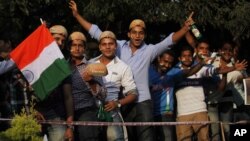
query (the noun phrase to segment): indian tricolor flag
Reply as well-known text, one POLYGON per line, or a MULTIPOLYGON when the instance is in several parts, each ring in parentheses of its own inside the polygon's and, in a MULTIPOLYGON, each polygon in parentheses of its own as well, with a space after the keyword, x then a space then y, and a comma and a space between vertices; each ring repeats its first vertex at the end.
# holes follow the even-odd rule
POLYGON ((19 45, 10 53, 11 58, 16 64, 23 74, 34 90, 36 95, 40 100, 44 100, 62 81, 64 79, 71 73, 70 68, 59 48, 51 34, 44 24, 42 24, 30 35, 19 45))

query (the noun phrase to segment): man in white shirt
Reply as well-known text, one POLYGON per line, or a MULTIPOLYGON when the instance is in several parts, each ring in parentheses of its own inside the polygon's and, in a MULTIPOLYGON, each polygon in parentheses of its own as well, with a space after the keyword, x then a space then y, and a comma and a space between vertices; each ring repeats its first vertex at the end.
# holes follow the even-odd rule
MULTIPOLYGON (((120 112, 120 107, 133 102, 137 99, 137 92, 136 87, 131 69, 131 68, 118 58, 115 54, 117 46, 116 38, 113 32, 109 31, 105 31, 101 33, 99 41, 99 48, 102 54, 94 59, 90 60, 90 62, 102 63, 106 66, 108 70, 108 74, 102 78, 107 89, 107 96, 105 100, 105 102, 104 109, 112 115, 114 123, 115 122, 122 122, 122 118, 120 112), (122 91, 124 95, 123 99, 118 99, 119 94, 121 89, 120 89, 122 86, 122 91)), ((123 132, 124 132, 122 127, 120 126, 109 126, 107 130, 107 135, 108 141, 115 140, 123 141, 125 138, 123 132)))

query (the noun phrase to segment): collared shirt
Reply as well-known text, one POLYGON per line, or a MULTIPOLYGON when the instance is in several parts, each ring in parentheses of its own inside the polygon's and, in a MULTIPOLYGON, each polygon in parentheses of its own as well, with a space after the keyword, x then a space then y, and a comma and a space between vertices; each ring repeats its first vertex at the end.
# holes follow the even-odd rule
POLYGON ((18 75, 21 73, 17 68, 13 70, 12 70, 9 84, 10 94, 10 102, 13 114, 14 113, 20 113, 22 108, 26 105, 25 104, 27 105, 31 94, 31 90, 30 92, 28 88, 27 88, 25 83, 26 83, 25 79, 22 75, 19 79, 18 75))
POLYGON ((91 90, 89 86, 87 84, 83 79, 81 76, 81 74, 85 69, 87 65, 87 60, 84 58, 81 63, 73 67, 72 74, 72 96, 74 104, 74 107, 75 111, 79 110, 83 108, 90 107, 94 106, 94 98, 92 94, 91 95, 91 90))
MULTIPOLYGON (((124 88, 123 89, 123 93, 126 95, 129 92, 131 92, 131 94, 135 94, 137 95, 135 82, 134 81, 132 72, 129 66, 127 65, 117 57, 115 57, 112 61, 107 64, 106 66, 108 70, 108 74, 107 75, 103 77, 103 81, 107 89, 107 93, 106 101, 118 100, 118 95, 120 91, 120 87, 124 88)), ((101 56, 99 56, 89 61, 98 63, 100 62, 99 59, 101 56)))
MULTIPOLYGON (((140 102, 151 99, 150 93, 148 85, 148 75, 149 67, 151 63, 154 59, 171 45, 173 44, 172 37, 173 34, 170 34, 169 36, 159 43, 158 43, 154 45, 150 44, 148 45, 144 43, 142 45, 136 52, 132 53, 131 47, 129 46, 130 42, 129 41, 121 40, 117 40, 117 56, 124 62, 131 67, 134 78, 138 92, 139 96, 138 97, 137 102, 140 102)), ((89 33, 92 37, 98 40, 102 31, 99 29, 97 25, 92 24, 91 29, 90 27, 89 33)))

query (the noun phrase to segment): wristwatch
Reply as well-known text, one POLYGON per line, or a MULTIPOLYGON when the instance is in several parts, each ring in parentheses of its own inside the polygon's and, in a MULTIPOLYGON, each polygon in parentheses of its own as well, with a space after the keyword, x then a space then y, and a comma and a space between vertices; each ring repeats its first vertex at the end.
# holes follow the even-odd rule
POLYGON ((121 104, 119 100, 117 100, 116 103, 117 103, 117 107, 120 108, 121 108, 121 104))

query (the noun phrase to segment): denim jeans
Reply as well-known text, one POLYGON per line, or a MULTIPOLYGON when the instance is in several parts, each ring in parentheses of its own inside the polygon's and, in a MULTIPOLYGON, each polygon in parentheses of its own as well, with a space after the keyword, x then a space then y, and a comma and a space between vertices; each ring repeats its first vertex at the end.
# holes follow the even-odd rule
MULTIPOLYGON (((216 122, 220 120, 219 117, 218 103, 211 103, 213 104, 208 104, 208 112, 209 120, 213 122, 216 122)), ((217 124, 213 123, 215 124, 210 124, 210 133, 211 141, 218 141, 222 140, 220 138, 220 126, 221 125, 217 124)))
MULTIPOLYGON (((220 120, 220 121, 225 122, 232 122, 233 120, 233 103, 231 102, 223 102, 219 104, 219 108, 220 114, 219 112, 220 120)), ((229 124, 223 124, 224 131, 226 140, 229 141, 230 139, 230 128, 229 124)))
MULTIPOLYGON (((100 132, 100 128, 97 126, 75 126, 75 140, 78 141, 98 141, 99 136, 100 132)), ((97 110, 93 109, 90 109, 90 110, 78 112, 75 113, 75 119, 78 121, 98 121, 97 116, 96 117, 97 110)))
MULTIPOLYGON (((147 100, 142 102, 132 104, 130 105, 126 108, 124 118, 126 122, 153 122, 152 102, 151 100, 147 100)), ((127 126, 128 132, 129 141, 153 141, 155 140, 154 135, 154 131, 153 126, 127 126)))
MULTIPOLYGON (((121 126, 108 126, 107 129, 107 140, 110 141, 124 141, 124 134, 123 127, 121 126)), ((123 121, 121 116, 119 112, 120 111, 114 110, 116 111, 111 111, 110 114, 111 114, 113 118, 113 122, 121 122, 123 121)))
MULTIPOLYGON (((4 103, 5 102, 1 103, 0 108, 0 118, 10 118, 12 117, 11 108, 10 104, 6 102, 4 103)), ((10 123, 8 122, 4 122, 0 121, 0 131, 4 131, 10 127, 10 123)))
POLYGON ((60 141, 64 140, 64 134, 66 130, 66 127, 63 125, 50 125, 52 126, 48 127, 48 141, 60 141))
MULTIPOLYGON (((155 126, 155 137, 157 137, 158 141, 175 141, 176 139, 175 129, 174 126, 170 125, 167 125, 163 126, 155 126)), ((174 115, 159 115, 154 117, 156 123, 157 122, 174 122, 175 120, 174 115)))
MULTIPOLYGON (((64 135, 66 130, 66 126, 64 125, 50 125, 47 127, 48 141, 63 141, 64 139, 64 135)), ((56 121, 63 120, 59 118, 53 118, 55 119, 50 119, 48 120, 52 120, 56 121)))

